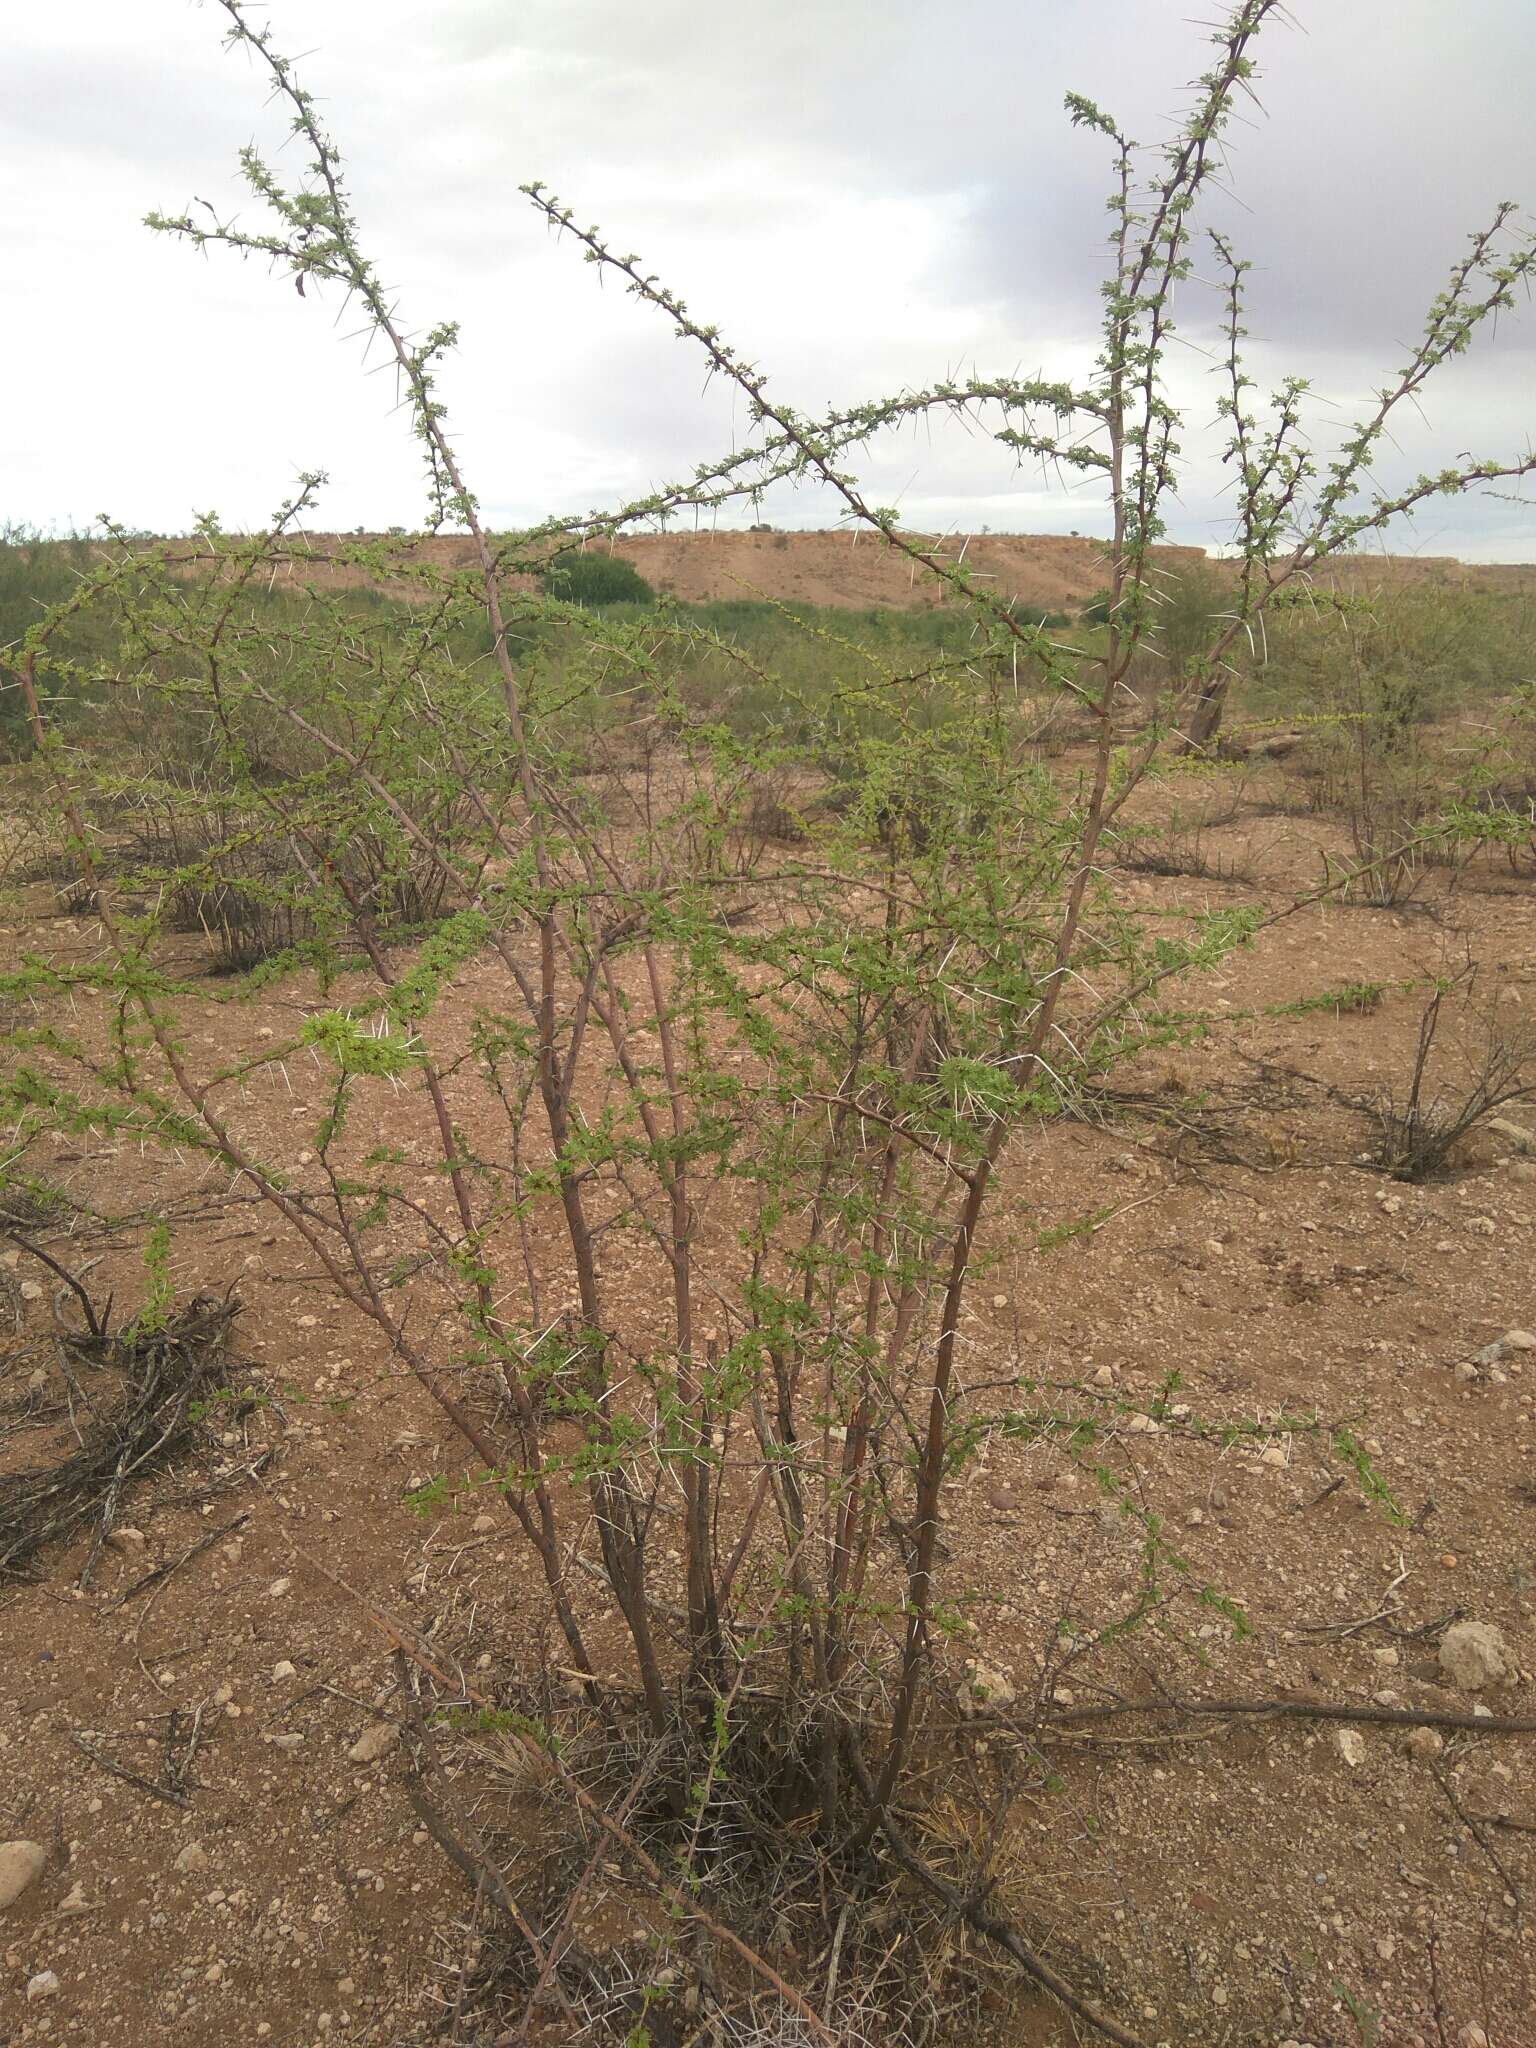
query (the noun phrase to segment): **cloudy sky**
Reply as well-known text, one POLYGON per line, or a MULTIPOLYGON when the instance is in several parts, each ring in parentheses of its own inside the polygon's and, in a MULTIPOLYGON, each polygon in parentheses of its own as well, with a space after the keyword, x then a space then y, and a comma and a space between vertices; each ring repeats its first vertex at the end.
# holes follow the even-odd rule
MULTIPOLYGON (((1090 93, 1141 140, 1162 140, 1208 54, 1186 0, 916 0, 431 0, 275 0, 254 14, 303 68, 343 149, 367 241, 409 324, 459 319, 462 345, 443 383, 472 487, 497 525, 618 502, 687 471, 744 435, 741 410, 651 314, 550 236, 517 187, 537 177, 661 274, 805 410, 970 371, 1084 377, 1094 356, 1105 216, 1105 146, 1063 120, 1065 90, 1090 93)), ((424 505, 416 453, 382 369, 343 310, 220 251, 203 258, 139 225, 149 208, 241 204, 235 152, 248 139, 280 152, 284 128, 246 56, 226 53, 213 0, 71 0, 54 8, 6 8, 0 26, 1 519, 64 525, 105 511, 127 524, 171 532, 205 509, 240 527, 270 510, 302 467, 329 472, 321 525, 419 524, 424 505)), ((1516 0, 1293 0, 1295 23, 1268 31, 1261 53, 1263 106, 1231 131, 1231 182, 1209 211, 1252 259, 1252 367, 1263 384, 1290 370, 1313 380, 1317 436, 1325 443, 1403 359, 1446 269, 1502 197, 1536 209, 1536 5, 1516 0)), ((866 463, 870 493, 922 529, 1104 530, 1091 485, 1065 490, 975 435, 926 429, 880 443, 866 463)), ((1526 449, 1536 435, 1536 307, 1441 375, 1390 458, 1389 475, 1526 449)), ((1191 288, 1179 308, 1188 342, 1174 369, 1192 456, 1173 520, 1179 538, 1214 545, 1223 535, 1208 343, 1215 302, 1191 288)), ((1528 502, 1436 501, 1399 544, 1482 559, 1536 559, 1536 485, 1528 502)), ((783 491, 759 514, 785 526, 831 524, 834 505, 783 491)))

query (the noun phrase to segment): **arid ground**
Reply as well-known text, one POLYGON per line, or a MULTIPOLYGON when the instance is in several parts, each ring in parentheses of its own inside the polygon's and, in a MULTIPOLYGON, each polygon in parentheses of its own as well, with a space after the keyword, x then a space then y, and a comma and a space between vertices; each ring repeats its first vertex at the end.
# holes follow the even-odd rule
MULTIPOLYGON (((1312 903, 1273 923, 1195 993, 1227 1020, 1196 1044, 1142 1057, 1092 1107, 1017 1138, 964 1325, 963 1373, 973 1385, 1023 1375, 1101 1413, 1100 1460, 1162 1523, 1188 1569, 1151 1624, 1077 1654, 1062 1617, 1098 1630, 1138 1600, 1143 1533, 1055 1442, 996 1441, 951 1499, 945 1572, 975 1590, 968 1654, 996 1675, 994 1742, 1016 1745, 1032 1773, 999 1864, 1001 1897, 1041 1952, 1150 2041, 1234 2048, 1536 2048, 1536 1735, 1429 1727, 1433 1718, 1536 1717, 1536 1104, 1512 1105, 1461 1143, 1445 1176, 1413 1186, 1374 1166, 1375 1110, 1407 1087, 1430 980, 1476 958, 1481 996, 1536 1035, 1536 929, 1529 858, 1433 871, 1395 908, 1312 903), (1467 1619, 1500 1632, 1508 1671, 1473 1691, 1440 1658, 1447 1629, 1467 1619), (1072 1710, 1168 1697, 1272 1709, 1072 1720, 1072 1710), (1347 1426, 1389 1498, 1325 1451, 1310 1419, 1347 1426), (1349 1705, 1361 1721, 1284 1714, 1272 1703, 1349 1705)), ((463 1462, 439 1413, 263 1212, 194 1159, 164 1158, 98 1133, 54 1144, 48 1174, 96 1219, 59 1212, 28 1231, 99 1303, 142 1293, 141 1235, 109 1219, 172 1207, 177 1296, 236 1297, 224 1385, 177 1458, 124 1491, 116 1533, 83 1580, 89 1536, 47 1550, 0 1591, 0 1836, 43 1844, 48 1867, 0 1917, 0 2041, 97 2044, 269 2042, 280 2048, 495 2039, 470 2023, 490 1911, 428 1833, 406 1790, 396 1734, 402 1639, 470 1704, 523 1698, 529 1671, 556 1655, 533 1572, 503 1509, 467 1493, 423 1516, 404 1496, 463 1462)), ((1331 829, 1296 801, 1285 761, 1262 761, 1234 784, 1180 873, 1125 872, 1119 886, 1146 903, 1285 905, 1316 882, 1331 829)), ((0 1471, 68 1457, 94 1391, 52 1334, 79 1309, 52 1272, 14 1246, 1 1255, 0 1471)), ((633 542, 646 576, 677 592, 898 604, 908 570, 843 536, 633 542)), ((551 1825, 514 1753, 449 1729, 439 1735, 445 1779, 488 1836, 551 1825)), ((229 1003, 213 980, 187 1031, 200 1058, 289 1035, 317 993, 300 979, 229 1003)), ((976 541, 1035 603, 1077 602, 1099 582, 1089 542, 976 541)), ((76 962, 100 949, 100 928, 40 880, 14 892, 3 946, 76 962)), ((295 1059, 245 1114, 302 1182, 324 1080, 295 1059)), ((992 1961, 985 2003, 997 2048, 1074 2042, 1073 2023, 992 1961)), ((592 1891, 593 1923, 621 1941, 651 1910, 613 1866, 592 1891)), ((1470 1009, 1445 1026, 1444 1085, 1481 1057, 1470 1009)), ((800 1952, 791 1922, 774 1960, 816 1994, 827 1958, 800 1952)), ((471 961, 440 1018, 468 1020, 490 966, 471 961)), ((604 1588, 586 1579, 584 1621, 604 1643, 604 1588)), ((396 1141, 420 1141, 418 1101, 402 1091, 396 1141)))

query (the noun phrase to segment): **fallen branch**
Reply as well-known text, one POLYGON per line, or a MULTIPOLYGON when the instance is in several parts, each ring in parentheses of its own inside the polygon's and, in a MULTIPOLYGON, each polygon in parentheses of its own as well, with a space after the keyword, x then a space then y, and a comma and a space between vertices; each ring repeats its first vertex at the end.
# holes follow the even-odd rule
MULTIPOLYGON (((1406 1727, 1429 1727, 1501 1736, 1536 1733, 1536 1717, 1497 1717, 1433 1709, 1403 1709, 1296 1699, 1203 1700, 1173 1697, 1157 1700, 1120 1702, 1058 1710, 1045 1717, 1044 1728, 1073 1726, 1135 1714, 1176 1714, 1285 1719, 1309 1719, 1406 1727)), ((973 1723, 987 1717, 971 1716, 973 1723)))

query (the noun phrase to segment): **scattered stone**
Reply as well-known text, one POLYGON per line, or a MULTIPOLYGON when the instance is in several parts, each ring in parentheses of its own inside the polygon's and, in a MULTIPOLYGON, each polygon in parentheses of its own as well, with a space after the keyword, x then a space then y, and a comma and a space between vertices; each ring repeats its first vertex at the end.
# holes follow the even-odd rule
POLYGON ((392 1722, 378 1721, 366 1727, 347 1751, 348 1760, 360 1764, 369 1764, 382 1758, 399 1740, 399 1730, 392 1722))
POLYGON ((146 1544, 145 1533, 135 1527, 120 1525, 113 1529, 106 1539, 108 1547, 123 1553, 135 1553, 142 1552, 146 1544))
POLYGON ((1141 1411, 1134 1411, 1126 1419, 1126 1427, 1130 1432, 1154 1434, 1159 1433, 1160 1425, 1154 1418, 1141 1411))
POLYGON ((300 1732, 286 1732, 269 1737, 271 1746, 286 1754, 296 1753, 303 1746, 304 1738, 300 1732))
POLYGON ((26 1997, 29 2003, 54 1996, 61 1989, 59 1977, 49 1969, 37 1973, 28 1980, 26 1988, 26 1997))
POLYGON ((1440 1755, 1444 1748, 1444 1741, 1439 1731, 1431 1727, 1421 1727, 1411 1730, 1405 1738, 1403 1746, 1406 1753, 1417 1760, 1428 1761, 1440 1755))
POLYGON ((1009 1305, 1009 1297, 1005 1294, 995 1294, 992 1298, 992 1307, 996 1310, 1006 1309, 1009 1305))
POLYGON ((283 1659, 274 1664, 271 1675, 273 1683, 278 1683, 295 1678, 298 1674, 295 1666, 289 1659, 283 1659))
POLYGON ((1336 1746, 1344 1763, 1352 1768, 1358 1767, 1365 1759, 1366 1747, 1364 1737, 1358 1729, 1344 1726, 1337 1729, 1335 1737, 1336 1746))
POLYGON ((48 1860, 48 1851, 42 1844, 26 1839, 16 1839, 0 1845, 0 1912, 9 1907, 42 1875, 48 1860))
POLYGON ((1284 1467, 1288 1461, 1286 1450, 1277 1445, 1271 1445, 1261 1453, 1261 1464, 1272 1467, 1284 1467))
POLYGON ((1508 1649, 1500 1632, 1489 1624, 1463 1620, 1447 1629, 1439 1645, 1438 1659, 1440 1666, 1458 1689, 1472 1692, 1507 1683, 1512 1675, 1508 1649))
POLYGON ((472 1531, 475 1535, 482 1536, 494 1533, 498 1526, 495 1516, 487 1512, 483 1512, 475 1517, 472 1526, 472 1531))
POLYGON ((92 1910, 86 1897, 83 1882, 77 1881, 60 1904, 59 1911, 63 1915, 72 1917, 92 1910))
POLYGON ((1493 1134, 1505 1140, 1515 1152, 1536 1157, 1536 1134, 1508 1119, 1500 1117, 1489 1119, 1487 1129, 1493 1134))
POLYGON ((1489 2048, 1489 2036, 1481 2025, 1474 2022, 1468 2022, 1459 2031, 1457 2037, 1457 2048, 1489 2048))
POLYGON ((1186 1527, 1197 1528, 1203 1526, 1205 1519, 1203 1511, 1197 1506, 1193 1506, 1186 1511, 1185 1519, 1186 1527))
POLYGON ((174 1867, 177 1872, 184 1874, 196 1874, 206 1872, 210 1867, 210 1860, 207 1851, 200 1843, 194 1841, 186 1844, 176 1857, 174 1867))
POLYGON ((277 1599, 285 1597, 291 1589, 292 1582, 290 1577, 284 1576, 272 1581, 268 1588, 268 1598, 277 1599))
POLYGON ((1010 1487, 1000 1484, 989 1489, 986 1497, 989 1505, 998 1513, 1009 1513, 1018 1509, 1020 1505, 1019 1497, 1010 1487))
POLYGON ((41 1283, 33 1280, 26 1280, 21 1282, 19 1290, 23 1301, 37 1301, 44 1298, 45 1289, 41 1283))
POLYGON ((1116 1375, 1113 1368, 1106 1364, 1098 1366, 1093 1375, 1093 1383, 1100 1386, 1110 1386, 1114 1384, 1116 1375))

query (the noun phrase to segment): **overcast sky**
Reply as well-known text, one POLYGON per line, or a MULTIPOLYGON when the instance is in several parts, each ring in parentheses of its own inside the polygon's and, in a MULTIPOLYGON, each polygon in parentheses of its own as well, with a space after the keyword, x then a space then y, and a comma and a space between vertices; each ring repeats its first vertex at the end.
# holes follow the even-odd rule
MULTIPOLYGON (((1088 92, 1141 140, 1162 140, 1209 52, 1183 0, 736 0, 275 0, 259 13, 317 94, 343 151, 366 239, 409 324, 459 319, 462 345, 443 381, 471 484, 496 525, 617 502, 684 473, 743 436, 741 411, 665 326, 550 236, 517 187, 537 177, 661 274, 804 410, 968 371, 1085 377, 1095 354, 1107 182, 1104 143, 1065 124, 1063 92, 1088 92)), ((236 149, 250 139, 278 151, 284 129, 247 57, 222 50, 220 8, 187 0, 66 0, 51 7, 5 7, 0 22, 0 234, 7 312, 0 324, 0 517, 48 526, 97 515, 168 532, 210 509, 238 528, 265 515, 304 467, 330 474, 319 525, 420 524, 419 462, 385 370, 371 376, 351 319, 260 268, 156 238, 139 224, 149 208, 240 204, 236 149)), ((1289 370, 1312 378, 1324 437, 1398 366, 1463 239, 1506 196, 1536 210, 1536 0, 1294 0, 1295 26, 1268 30, 1260 52, 1262 111, 1234 127, 1228 151, 1234 187, 1210 211, 1252 259, 1253 368, 1263 384, 1289 370)), ((893 436, 868 459, 869 492, 921 529, 1104 530, 1091 485, 1068 491, 954 429, 893 436)), ((1444 371, 1394 457, 1403 472, 1526 449, 1536 435, 1536 308, 1525 308, 1493 341, 1444 371)), ((1436 501, 1399 544, 1482 559, 1536 559, 1536 502, 1436 501)), ((1209 362, 1190 346, 1175 371, 1198 449, 1173 518, 1178 538, 1215 545, 1223 535, 1209 362)), ((782 491, 759 514, 785 526, 831 524, 836 506, 782 491)), ((1179 307, 1191 343, 1210 339, 1214 302, 1190 289, 1179 307)))

